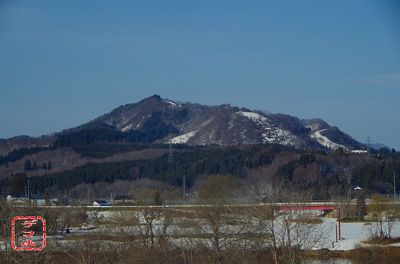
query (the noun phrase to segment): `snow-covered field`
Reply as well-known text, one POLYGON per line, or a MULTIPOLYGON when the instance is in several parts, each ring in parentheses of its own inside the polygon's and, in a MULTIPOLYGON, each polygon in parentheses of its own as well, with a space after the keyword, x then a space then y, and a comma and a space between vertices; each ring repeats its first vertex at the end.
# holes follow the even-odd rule
MULTIPOLYGON (((337 220, 333 218, 323 218, 324 238, 312 249, 319 249, 326 248, 332 250, 350 250, 355 248, 364 246, 368 246, 368 245, 361 243, 370 237, 371 231, 375 231, 376 223, 364 222, 341 223, 341 229, 342 239, 336 242, 336 232, 338 225, 337 220)), ((391 233, 392 237, 400 237, 400 222, 395 222, 392 227, 392 231, 391 233)), ((104 219, 111 218, 113 214, 112 212, 104 211, 102 212, 98 212, 98 216, 104 219)), ((174 226, 169 230, 179 233, 183 230, 179 231, 182 228, 178 225, 174 226)), ((145 222, 142 216, 138 215, 141 224, 144 224, 145 222)), ((161 221, 155 221, 155 226, 162 225, 161 221)), ((400 243, 396 244, 392 244, 391 246, 400 246, 400 243)), ((227 229, 234 230, 234 225, 227 229)), ((179 222, 176 218, 175 224, 179 222)))
MULTIPOLYGON (((362 243, 362 241, 366 240, 370 237, 371 228, 375 231, 375 223, 364 223, 360 222, 354 223, 342 223, 341 227, 342 231, 342 239, 336 243, 336 230, 335 226, 337 223, 335 219, 325 219, 324 225, 327 225, 330 231, 328 236, 321 244, 318 248, 327 248, 331 250, 350 250, 362 246, 368 246, 362 243), (334 246, 332 249, 332 242, 334 242, 334 246)), ((393 226, 392 233, 392 237, 400 237, 400 222, 395 222, 393 226)), ((396 244, 392 244, 391 246, 400 246, 400 245, 396 244)))
MULTIPOLYGON (((336 219, 332 218, 323 218, 322 226, 324 231, 323 239, 315 245, 312 249, 349 250, 361 247, 368 247, 368 244, 362 244, 366 240, 370 237, 371 231, 375 231, 375 223, 366 223, 362 222, 344 223, 341 224, 342 236, 342 240, 336 242, 336 228, 338 224, 336 219)), ((99 211, 92 210, 88 211, 89 223, 82 226, 71 228, 71 235, 66 235, 52 236, 48 237, 50 243, 56 240, 59 242, 70 236, 78 235, 78 236, 98 233, 103 234, 115 234, 119 232, 134 233, 138 232, 138 227, 134 225, 130 226, 120 226, 118 227, 114 225, 118 215, 118 211, 100 210, 99 211), (110 224, 103 224, 108 222, 110 224)), ((174 218, 168 230, 168 233, 177 235, 180 234, 196 234, 198 230, 189 225, 185 227, 181 225, 182 221, 187 220, 185 217, 174 218)), ((239 232, 241 227, 234 224, 227 226, 220 231, 226 234, 234 234, 239 232)), ((161 234, 163 226, 163 217, 153 221, 155 235, 161 234)), ((393 223, 392 232, 392 237, 400 237, 400 221, 393 223)), ((132 216, 138 220, 143 229, 146 222, 142 214, 138 211, 134 211, 132 216)), ((182 238, 174 238, 169 241, 177 246, 182 246, 182 238)), ((212 232, 204 221, 200 219, 192 219, 204 224, 203 232, 212 232)), ((389 245, 400 247, 400 243, 389 245)), ((204 243, 203 239, 198 238, 199 241, 204 243)), ((250 225, 258 225, 255 222, 250 225)), ((0 242, 0 248, 2 247, 0 242)))

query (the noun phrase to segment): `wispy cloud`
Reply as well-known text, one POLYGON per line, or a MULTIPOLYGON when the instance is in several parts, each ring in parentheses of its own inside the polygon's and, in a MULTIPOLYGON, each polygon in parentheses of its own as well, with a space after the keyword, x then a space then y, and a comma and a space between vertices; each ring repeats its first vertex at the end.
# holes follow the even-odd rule
POLYGON ((374 77, 373 77, 371 81, 373 84, 385 86, 391 86, 400 87, 400 72, 396 73, 384 74, 377 75, 374 77))
POLYGON ((35 17, 41 16, 37 9, 31 7, 23 6, 18 6, 2 4, 0 10, 1 13, 4 19, 23 19, 35 17))

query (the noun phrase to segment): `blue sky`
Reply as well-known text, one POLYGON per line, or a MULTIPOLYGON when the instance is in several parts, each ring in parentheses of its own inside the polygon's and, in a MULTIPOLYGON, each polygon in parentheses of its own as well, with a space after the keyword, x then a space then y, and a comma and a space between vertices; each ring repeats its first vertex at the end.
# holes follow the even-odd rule
POLYGON ((395 0, 275 1, 217 1, 164 1, 112 1, 0 0, 0 137, 5 138, 22 134, 35 136, 50 133, 86 122, 122 104, 133 102, 154 94, 171 99, 209 104, 227 103, 257 109, 290 114, 303 118, 320 117, 361 141, 365 142, 368 135, 373 142, 381 142, 400 150, 400 4, 395 0))

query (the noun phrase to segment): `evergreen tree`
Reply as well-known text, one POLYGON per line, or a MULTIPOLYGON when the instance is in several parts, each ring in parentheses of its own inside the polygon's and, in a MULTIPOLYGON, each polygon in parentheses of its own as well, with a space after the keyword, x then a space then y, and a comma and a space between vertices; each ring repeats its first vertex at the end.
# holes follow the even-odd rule
POLYGON ((11 187, 12 191, 18 193, 22 194, 25 190, 27 175, 24 173, 20 173, 13 175, 11 179, 11 187))
POLYGON ((24 166, 24 170, 27 171, 31 171, 32 170, 32 166, 30 160, 25 160, 24 166))
POLYGON ((52 165, 51 161, 48 161, 47 165, 47 169, 50 170, 52 169, 52 165))
POLYGON ((38 169, 36 161, 33 161, 32 170, 37 170, 38 169))
POLYGON ((356 197, 357 195, 357 200, 356 211, 357 217, 360 219, 364 219, 364 217, 367 213, 365 198, 365 194, 363 190, 357 190, 356 197))
POLYGON ((161 192, 158 190, 157 190, 154 195, 154 205, 159 206, 163 204, 163 201, 161 196, 161 192))

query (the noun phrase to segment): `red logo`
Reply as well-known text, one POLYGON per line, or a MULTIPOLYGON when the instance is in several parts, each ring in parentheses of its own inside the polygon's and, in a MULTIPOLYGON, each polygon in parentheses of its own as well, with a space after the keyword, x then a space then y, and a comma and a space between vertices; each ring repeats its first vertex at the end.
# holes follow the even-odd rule
POLYGON ((12 219, 12 233, 11 240, 12 248, 17 251, 41 251, 45 248, 46 244, 46 221, 40 216, 17 216, 12 219))

